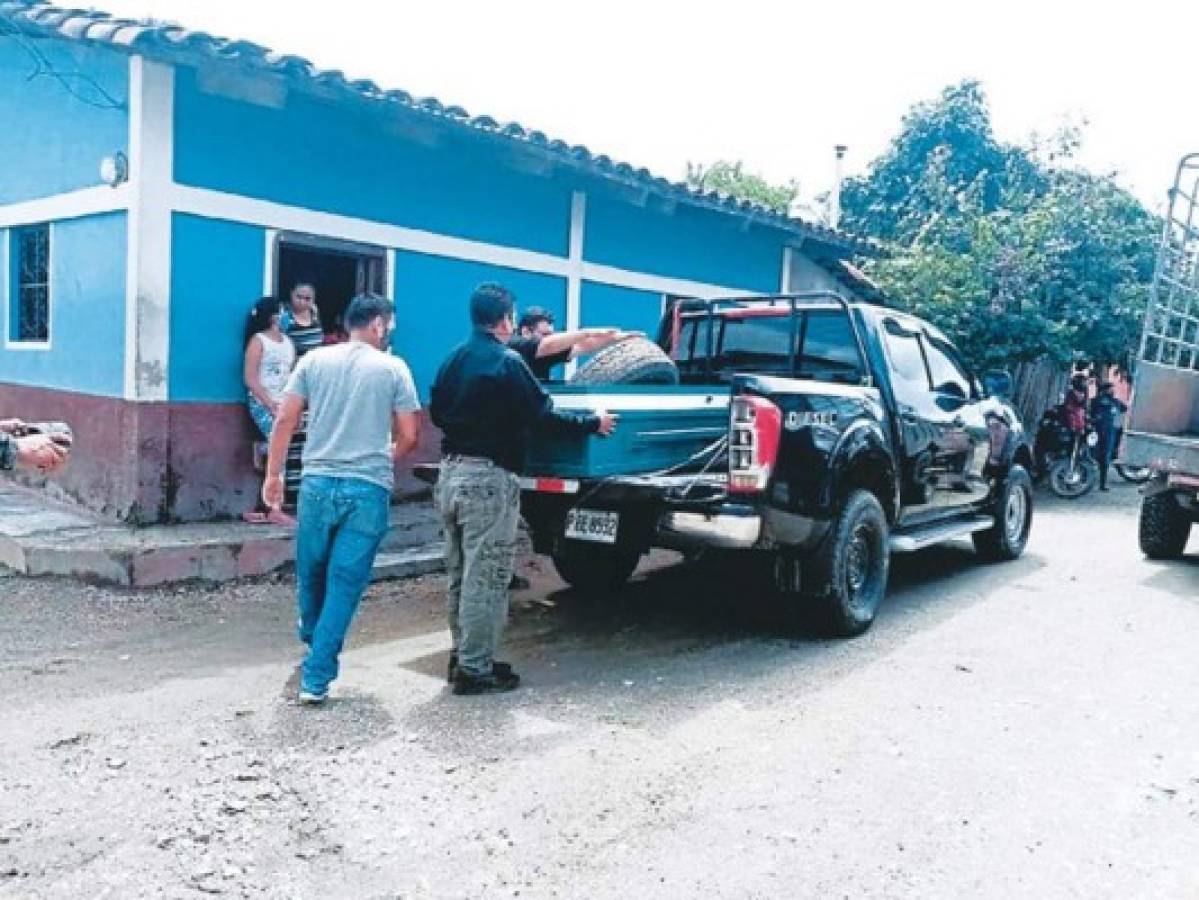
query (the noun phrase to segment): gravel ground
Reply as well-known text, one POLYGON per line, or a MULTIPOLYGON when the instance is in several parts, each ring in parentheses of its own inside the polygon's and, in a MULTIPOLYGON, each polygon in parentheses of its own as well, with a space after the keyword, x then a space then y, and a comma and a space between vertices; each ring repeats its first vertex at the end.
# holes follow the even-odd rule
POLYGON ((447 646, 437 578, 375 585, 362 608, 333 701, 319 710, 295 705, 297 651, 290 579, 131 593, 58 581, 0 578, 0 665, 6 689, 0 740, 0 893, 1 897, 588 897, 1170 897, 1199 895, 1199 653, 1199 539, 1179 564, 1147 563, 1135 548, 1136 490, 1123 487, 1070 504, 1043 499, 1028 554, 1013 564, 983 567, 962 543, 895 560, 890 596, 872 632, 854 641, 828 641, 798 632, 743 568, 720 563, 687 570, 662 557, 619 596, 591 605, 568 593, 537 559, 525 562, 534 587, 516 596, 507 650, 527 686, 503 697, 453 698, 442 681, 447 646))

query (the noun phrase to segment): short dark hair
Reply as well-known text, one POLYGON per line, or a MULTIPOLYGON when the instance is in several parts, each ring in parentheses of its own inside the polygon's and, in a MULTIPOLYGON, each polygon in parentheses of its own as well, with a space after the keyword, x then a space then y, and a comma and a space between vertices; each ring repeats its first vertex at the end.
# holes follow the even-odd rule
POLYGON ((526 309, 519 319, 518 327, 522 329, 525 328, 534 328, 543 322, 553 325, 554 321, 553 315, 543 307, 534 306, 526 309))
POLYGON ((366 327, 376 318, 390 319, 394 312, 394 305, 390 299, 371 293, 362 293, 352 299, 344 315, 344 325, 349 329, 356 329, 366 327))
POLYGON ((477 286, 470 299, 470 317, 473 325, 483 328, 491 328, 512 315, 515 304, 515 297, 511 291, 498 283, 488 282, 477 286))

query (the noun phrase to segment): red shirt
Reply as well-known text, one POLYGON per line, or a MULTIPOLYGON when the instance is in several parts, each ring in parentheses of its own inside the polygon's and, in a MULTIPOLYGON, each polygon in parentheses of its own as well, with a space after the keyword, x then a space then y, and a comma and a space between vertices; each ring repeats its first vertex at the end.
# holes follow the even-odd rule
POLYGON ((1067 391, 1063 406, 1063 412, 1066 424, 1072 430, 1076 432, 1082 432, 1086 430, 1087 415, 1086 411, 1087 397, 1086 392, 1072 388, 1067 391))

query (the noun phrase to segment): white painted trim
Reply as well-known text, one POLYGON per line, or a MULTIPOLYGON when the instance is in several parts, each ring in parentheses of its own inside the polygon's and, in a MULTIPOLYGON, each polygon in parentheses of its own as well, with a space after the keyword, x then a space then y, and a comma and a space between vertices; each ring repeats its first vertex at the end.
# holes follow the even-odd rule
POLYGON ((170 191, 173 182, 174 68, 136 55, 130 57, 129 121, 130 199, 129 208, 126 293, 125 399, 152 402, 168 399, 172 209, 170 191))
POLYGON ((582 275, 586 212, 586 193, 576 190, 572 194, 568 249, 569 269, 567 289, 566 330, 575 330, 581 327, 581 305, 582 275))
POLYGON ((732 298, 754 296, 760 293, 683 279, 631 271, 609 266, 586 262, 582 266, 583 280, 650 292, 705 299, 728 297, 732 298))
MULTIPOLYGON (((269 296, 274 294, 276 290, 277 270, 277 255, 278 229, 264 229, 264 252, 262 296, 269 296)), ((281 296, 279 300, 286 300, 281 296)))
POLYGON ((114 188, 106 186, 94 186, 46 197, 0 206, 0 228, 11 228, 52 221, 59 221, 121 211, 127 209, 130 193, 127 183, 114 188))
POLYGON ((173 185, 169 203, 176 211, 203 217, 303 233, 372 245, 491 264, 498 266, 566 277, 568 273, 568 260, 547 254, 491 244, 398 226, 183 185, 173 185))
MULTIPOLYGON (((339 239, 382 247, 480 263, 569 279, 572 273, 571 259, 544 253, 488 243, 299 207, 201 188, 176 184, 170 189, 169 204, 175 211, 202 217, 339 239)), ((752 296, 754 292, 705 283, 638 272, 582 261, 578 267, 581 280, 658 293, 705 297, 728 296, 752 296)))
MULTIPOLYGON (((573 191, 571 198, 571 204, 568 243, 569 272, 567 282, 566 309, 566 331, 576 330, 581 327, 582 309, 582 272, 584 257, 584 249, 587 197, 583 191, 573 191)), ((577 360, 572 358, 566 363, 564 376, 568 379, 574 375, 578 365, 577 360)))
POLYGON ((47 281, 47 329, 48 337, 46 341, 23 341, 11 339, 11 297, 12 274, 10 270, 11 256, 11 230, 5 232, 3 242, 4 265, 0 267, 0 275, 4 280, 4 291, 5 297, 3 330, 5 350, 17 352, 44 352, 53 350, 55 297, 56 293, 56 281, 54 269, 56 234, 56 226, 53 221, 39 222, 27 224, 48 224, 47 281))
POLYGON ((129 59, 128 118, 128 166, 129 180, 126 185, 129 194, 126 228, 126 273, 124 365, 123 393, 124 399, 133 399, 135 395, 137 330, 138 271, 140 254, 141 192, 141 174, 143 150, 142 134, 139 124, 143 118, 143 59, 137 55, 129 59))
POLYGON ((396 260, 397 254, 395 248, 385 248, 385 289, 387 298, 392 300, 393 304, 398 302, 396 294, 396 260))

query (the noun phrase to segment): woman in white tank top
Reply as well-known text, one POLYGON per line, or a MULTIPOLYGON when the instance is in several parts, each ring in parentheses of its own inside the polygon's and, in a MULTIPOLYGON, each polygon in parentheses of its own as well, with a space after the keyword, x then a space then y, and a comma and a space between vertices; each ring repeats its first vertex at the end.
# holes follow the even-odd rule
POLYGON ((246 325, 244 364, 243 376, 247 391, 247 402, 251 415, 264 438, 269 438, 280 399, 296 359, 295 347, 290 339, 280 328, 281 306, 275 297, 265 297, 256 302, 249 315, 246 325))
MULTIPOLYGON (((269 439, 280 400, 296 359, 295 347, 289 337, 280 328, 281 305, 275 297, 262 297, 251 309, 245 325, 243 377, 247 392, 247 404, 252 418, 264 438, 269 439)), ((254 524, 268 523, 295 526, 295 520, 279 509, 249 511, 242 515, 245 520, 254 524)))

